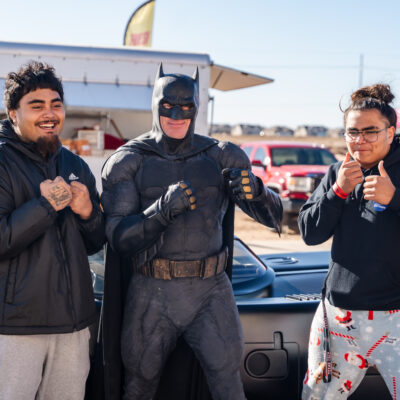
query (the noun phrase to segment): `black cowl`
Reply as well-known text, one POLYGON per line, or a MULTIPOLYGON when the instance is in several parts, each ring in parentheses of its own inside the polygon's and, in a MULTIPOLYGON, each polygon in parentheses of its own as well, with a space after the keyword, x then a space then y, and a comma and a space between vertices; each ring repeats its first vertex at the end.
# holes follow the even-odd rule
POLYGON ((155 80, 152 103, 153 120, 152 133, 158 148, 162 153, 171 154, 184 153, 192 148, 195 123, 199 105, 199 87, 198 72, 197 68, 193 77, 180 74, 164 74, 162 65, 161 63, 155 80), (186 135, 183 139, 171 139, 163 132, 160 122, 160 116, 168 117, 176 120, 187 119, 192 119, 186 135), (168 109, 163 107, 164 102, 169 104, 173 107, 168 109), (182 110, 181 106, 189 106, 189 110, 182 110))

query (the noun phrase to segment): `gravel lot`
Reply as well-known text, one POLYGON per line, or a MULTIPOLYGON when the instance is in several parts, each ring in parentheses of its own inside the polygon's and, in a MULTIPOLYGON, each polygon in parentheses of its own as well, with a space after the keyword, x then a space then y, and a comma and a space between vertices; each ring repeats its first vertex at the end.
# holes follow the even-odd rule
POLYGON ((296 252, 317 251, 321 251, 330 250, 331 246, 331 240, 316 246, 307 246, 303 241, 298 233, 292 230, 282 233, 280 237, 277 233, 266 227, 254 221, 240 210, 237 210, 235 214, 235 235, 241 239, 257 254, 296 252))

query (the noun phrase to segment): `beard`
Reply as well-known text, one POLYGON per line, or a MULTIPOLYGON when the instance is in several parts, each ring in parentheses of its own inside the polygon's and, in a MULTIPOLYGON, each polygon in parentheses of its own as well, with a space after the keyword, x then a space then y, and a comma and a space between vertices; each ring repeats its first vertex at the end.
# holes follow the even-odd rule
POLYGON ((48 137, 39 137, 35 144, 37 149, 45 159, 47 159, 56 153, 58 149, 61 144, 59 137, 56 135, 48 137))

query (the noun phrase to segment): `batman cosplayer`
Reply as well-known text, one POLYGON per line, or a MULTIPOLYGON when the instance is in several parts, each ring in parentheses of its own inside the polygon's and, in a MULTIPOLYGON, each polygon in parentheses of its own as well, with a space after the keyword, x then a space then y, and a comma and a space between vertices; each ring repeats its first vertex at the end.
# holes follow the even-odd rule
POLYGON ((193 133, 199 104, 198 83, 198 70, 193 78, 177 74, 164 74, 161 65, 155 82, 152 102, 153 126, 150 132, 130 141, 115 152, 108 160, 102 170, 103 186, 102 203, 106 217, 106 232, 109 242, 106 265, 105 292, 102 321, 105 398, 131 400, 170 399, 181 400, 210 398, 205 381, 214 400, 241 400, 245 398, 239 371, 243 347, 241 327, 229 277, 231 267, 233 232, 233 204, 237 205, 247 214, 264 225, 277 227, 282 217, 282 207, 278 196, 264 187, 261 181, 251 173, 248 158, 238 146, 193 133), (204 372, 205 380, 200 378, 199 370, 204 372), (198 362, 191 355, 190 348, 198 362))

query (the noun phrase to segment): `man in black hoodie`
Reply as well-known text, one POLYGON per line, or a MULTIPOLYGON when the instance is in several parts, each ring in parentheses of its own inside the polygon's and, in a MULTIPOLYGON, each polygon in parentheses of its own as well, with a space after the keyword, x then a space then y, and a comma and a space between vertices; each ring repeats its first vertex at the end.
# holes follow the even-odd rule
POLYGON ((329 399, 346 398, 353 393, 362 380, 369 365, 376 365, 394 398, 400 378, 400 312, 400 254, 395 244, 400 231, 400 152, 399 137, 395 135, 397 116, 390 104, 394 97, 387 85, 378 84, 359 89, 352 96, 352 102, 345 112, 345 135, 348 151, 344 161, 332 165, 319 186, 301 210, 299 216, 299 225, 302 236, 306 243, 311 245, 321 243, 333 236, 330 267, 322 290, 323 298, 312 323, 310 340, 308 369, 303 392, 303 399, 329 399), (333 364, 336 371, 332 375, 333 364))
MULTIPOLYGON (((244 396, 239 370, 242 353, 242 337, 239 318, 228 276, 224 271, 232 255, 232 224, 230 233, 223 234, 223 221, 230 206, 234 202, 253 218, 268 226, 278 226, 282 213, 282 207, 278 196, 264 188, 262 182, 251 173, 249 160, 240 148, 230 143, 222 142, 194 133, 195 120, 198 109, 198 72, 192 77, 176 74, 164 74, 160 66, 153 93, 153 130, 129 142, 121 148, 108 160, 103 169, 103 189, 102 202, 106 216, 106 234, 112 249, 120 255, 122 264, 135 273, 131 279, 121 279, 128 284, 123 316, 121 345, 125 379, 123 399, 154 399, 162 371, 179 338, 183 337, 194 352, 203 369, 214 400, 242 400, 244 396)), ((109 363, 115 353, 107 348, 107 336, 111 326, 116 326, 107 317, 117 315, 107 305, 119 292, 107 293, 118 271, 115 264, 107 263, 105 283, 105 332, 106 398, 121 398, 117 391, 118 379, 110 376, 118 370, 109 363)), ((175 386, 159 392, 160 398, 182 399, 203 398, 199 388, 192 387, 187 394, 174 395, 175 386)), ((185 375, 188 371, 183 363, 176 367, 185 375)), ((117 339, 115 349, 120 351, 117 339)))
POLYGON ((0 122, 0 398, 6 400, 27 399, 54 400, 67 399, 74 400, 83 399, 89 366, 89 333, 88 326, 97 320, 87 253, 94 253, 100 249, 104 241, 104 223, 94 178, 84 161, 61 146, 59 139, 65 117, 62 85, 51 66, 33 62, 23 67, 16 73, 10 73, 6 78, 4 98, 8 119, 0 122))

